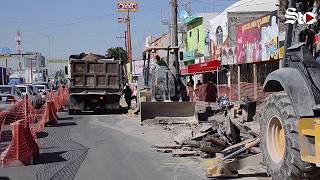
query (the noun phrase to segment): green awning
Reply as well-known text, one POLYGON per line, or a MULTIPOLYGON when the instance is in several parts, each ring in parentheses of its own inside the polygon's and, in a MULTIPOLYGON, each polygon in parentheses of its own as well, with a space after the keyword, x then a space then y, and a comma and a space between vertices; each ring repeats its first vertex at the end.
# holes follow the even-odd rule
POLYGON ((194 23, 202 19, 202 17, 197 16, 193 15, 193 16, 188 17, 185 19, 184 20, 184 24, 188 24, 186 25, 194 23))

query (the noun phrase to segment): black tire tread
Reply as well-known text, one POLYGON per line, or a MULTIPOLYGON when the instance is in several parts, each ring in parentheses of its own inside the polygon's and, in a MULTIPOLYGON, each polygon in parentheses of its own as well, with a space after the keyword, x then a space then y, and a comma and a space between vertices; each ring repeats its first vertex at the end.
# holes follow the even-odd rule
POLYGON ((297 125, 298 118, 295 114, 293 107, 286 93, 284 92, 278 92, 269 96, 264 105, 264 110, 261 115, 260 122, 260 127, 261 131, 260 135, 261 141, 261 148, 263 156, 263 162, 267 167, 268 174, 272 176, 273 179, 320 179, 320 169, 311 164, 303 162, 300 157, 300 149, 298 140, 297 125), (279 164, 275 164, 268 155, 268 151, 266 145, 265 132, 262 130, 267 130, 267 124, 266 120, 269 115, 270 111, 274 111, 278 112, 281 117, 283 126, 285 130, 286 144, 285 157, 279 164))

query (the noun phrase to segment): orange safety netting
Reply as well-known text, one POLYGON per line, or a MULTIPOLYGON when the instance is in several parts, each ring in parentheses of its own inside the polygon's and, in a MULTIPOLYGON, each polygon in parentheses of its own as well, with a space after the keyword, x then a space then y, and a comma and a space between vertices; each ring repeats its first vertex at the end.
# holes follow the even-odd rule
POLYGON ((22 100, 11 105, 10 106, 7 111, 0 112, 0 161, 3 166, 19 165, 24 164, 28 164, 34 156, 39 153, 38 147, 36 139, 36 133, 42 131, 47 123, 54 126, 58 124, 57 123, 58 118, 57 113, 58 111, 63 109, 67 104, 69 96, 69 91, 67 86, 62 86, 60 85, 57 91, 49 93, 47 102, 39 109, 33 108, 32 104, 28 101, 28 97, 24 97, 22 100))

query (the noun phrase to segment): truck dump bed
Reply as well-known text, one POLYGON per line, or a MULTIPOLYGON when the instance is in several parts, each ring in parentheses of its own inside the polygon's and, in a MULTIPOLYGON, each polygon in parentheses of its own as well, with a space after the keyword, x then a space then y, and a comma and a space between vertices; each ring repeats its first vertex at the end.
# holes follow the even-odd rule
POLYGON ((70 99, 69 112, 72 114, 79 111, 94 111, 98 109, 100 110, 119 109, 119 102, 121 94, 122 89, 121 83, 122 75, 120 67, 120 61, 116 60, 106 60, 94 55, 90 54, 81 59, 74 59, 70 57, 71 78, 70 93, 70 99))
POLYGON ((83 60, 70 60, 71 66, 71 92, 81 92, 84 90, 93 91, 97 91, 106 90, 109 92, 115 92, 120 91, 121 86, 120 77, 120 70, 119 65, 120 67, 119 61, 111 60, 99 60, 95 61, 83 60))

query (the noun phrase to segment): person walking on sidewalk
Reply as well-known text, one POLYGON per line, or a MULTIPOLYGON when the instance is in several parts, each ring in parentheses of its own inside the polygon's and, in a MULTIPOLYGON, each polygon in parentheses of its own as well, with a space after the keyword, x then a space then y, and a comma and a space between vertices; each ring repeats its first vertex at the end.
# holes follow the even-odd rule
POLYGON ((132 92, 132 91, 129 85, 127 84, 124 89, 123 92, 126 103, 128 107, 128 109, 131 109, 132 92))

